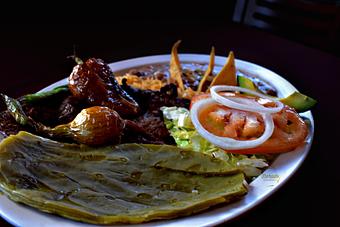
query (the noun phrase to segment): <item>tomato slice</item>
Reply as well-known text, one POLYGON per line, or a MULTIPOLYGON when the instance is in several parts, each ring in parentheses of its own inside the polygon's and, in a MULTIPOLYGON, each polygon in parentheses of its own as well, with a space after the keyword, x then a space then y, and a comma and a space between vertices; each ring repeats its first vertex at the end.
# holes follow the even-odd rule
MULTIPOLYGON (((210 132, 218 136, 228 137, 239 140, 250 140, 261 136, 265 127, 262 118, 260 114, 231 108, 218 104, 207 107, 206 109, 202 110, 199 116, 199 120, 203 127, 210 132)), ((257 147, 237 150, 228 150, 228 152, 245 154, 268 153, 279 153, 291 151, 302 144, 303 144, 308 133, 308 128, 306 124, 296 112, 295 110, 287 106, 285 106, 280 112, 272 114, 275 127, 272 136, 265 142, 257 147)), ((199 100, 203 99, 210 98, 210 94, 201 94, 203 95, 194 96, 191 101, 191 106, 199 100)), ((223 93, 226 95, 256 100, 257 98, 240 94, 230 93, 223 93)))

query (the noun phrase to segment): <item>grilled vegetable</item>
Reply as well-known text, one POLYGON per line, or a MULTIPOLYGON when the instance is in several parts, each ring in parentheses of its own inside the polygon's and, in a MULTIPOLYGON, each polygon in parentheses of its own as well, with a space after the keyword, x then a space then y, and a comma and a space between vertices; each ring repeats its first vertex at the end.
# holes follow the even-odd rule
POLYGON ((51 137, 69 137, 78 142, 79 143, 90 145, 100 145, 105 144, 109 142, 114 143, 119 143, 121 138, 122 132, 125 126, 125 122, 119 115, 117 112, 107 107, 94 106, 83 110, 79 113, 73 121, 67 124, 59 125, 54 128, 50 129, 44 129, 44 132, 48 134, 50 138, 51 137))
POLYGON ((231 201, 247 193, 243 183, 244 178, 242 173, 237 173, 235 168, 231 168, 226 161, 201 153, 169 146, 130 144, 97 148, 60 143, 46 139, 21 131, 18 135, 7 137, 0 145, 0 189, 12 200, 23 203, 49 213, 55 213, 73 219, 96 224, 131 223, 138 223, 156 219, 164 219, 191 214, 205 209, 216 204, 231 201))
POLYGON ((90 145, 101 145, 109 142, 114 143, 119 143, 126 122, 121 118, 117 112, 107 107, 96 106, 84 109, 77 115, 73 121, 67 124, 59 125, 53 128, 48 127, 40 123, 35 121, 24 113, 20 104, 18 101, 5 95, 1 94, 7 106, 9 112, 20 125, 32 127, 31 128, 36 132, 42 135, 52 138, 68 138, 79 143, 90 145))
POLYGON ((72 94, 79 99, 86 100, 90 105, 95 106, 105 106, 115 110, 122 116, 132 116, 137 114, 140 110, 138 105, 133 98, 130 97, 120 86, 117 81, 114 77, 113 73, 107 64, 105 64, 101 59, 90 58, 85 62, 74 67, 73 71, 69 77, 69 88, 72 94))
POLYGON ((68 85, 64 85, 55 88, 49 91, 45 92, 41 92, 33 94, 29 94, 22 97, 22 100, 26 102, 31 104, 39 101, 45 99, 47 99, 55 95, 63 93, 69 92, 69 90, 68 85))
POLYGON ((7 107, 7 109, 16 121, 18 123, 21 125, 28 125, 33 127, 29 119, 24 112, 20 103, 16 99, 12 98, 0 93, 1 96, 7 107))

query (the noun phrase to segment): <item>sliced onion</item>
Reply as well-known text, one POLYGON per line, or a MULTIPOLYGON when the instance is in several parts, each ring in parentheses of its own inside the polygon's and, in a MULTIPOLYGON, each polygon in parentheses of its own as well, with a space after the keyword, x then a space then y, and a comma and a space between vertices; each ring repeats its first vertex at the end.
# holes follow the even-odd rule
POLYGON ((274 123, 271 114, 260 112, 264 122, 265 126, 265 130, 263 134, 259 138, 252 140, 236 140, 231 138, 218 136, 215 135, 206 130, 202 125, 199 120, 199 115, 202 109, 217 103, 212 97, 207 99, 203 99, 198 101, 194 103, 190 110, 191 118, 192 122, 196 129, 199 134, 213 144, 223 149, 230 150, 244 149, 256 147, 260 145, 266 141, 270 138, 274 130, 274 123))
POLYGON ((212 98, 217 102, 231 108, 248 111, 262 113, 276 113, 280 111, 281 111, 284 106, 283 103, 274 98, 272 98, 258 92, 253 91, 248 89, 235 86, 231 86, 220 85, 216 86, 212 86, 210 90, 212 98), (221 91, 236 91, 248 93, 259 97, 273 101, 276 105, 276 107, 265 107, 259 104, 260 105, 251 105, 246 99, 242 99, 235 97, 229 97, 218 94, 221 91))

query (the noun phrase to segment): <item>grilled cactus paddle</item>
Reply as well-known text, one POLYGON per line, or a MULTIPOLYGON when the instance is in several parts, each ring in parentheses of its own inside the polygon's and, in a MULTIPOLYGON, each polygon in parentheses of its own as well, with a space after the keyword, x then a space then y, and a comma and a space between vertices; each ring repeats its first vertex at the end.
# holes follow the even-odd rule
POLYGON ((24 126, 28 126, 34 129, 38 133, 51 138, 68 138, 79 143, 90 145, 100 145, 108 143, 119 143, 126 122, 121 118, 117 112, 107 107, 94 106, 83 110, 77 115, 73 121, 67 124, 59 125, 53 128, 48 127, 34 120, 26 115, 18 101, 3 94, 1 94, 7 106, 7 108, 10 113, 18 123, 24 126))
POLYGON ((246 193, 246 189, 243 184, 244 177, 237 169, 225 161, 205 154, 168 145, 155 145, 125 144, 96 148, 80 145, 59 143, 24 132, 6 138, 0 145, 0 189, 12 200, 23 203, 49 213, 55 213, 65 217, 85 222, 97 224, 130 223, 139 223, 152 220, 174 218, 178 216, 188 215, 208 208, 216 204, 228 202, 238 198, 246 193))

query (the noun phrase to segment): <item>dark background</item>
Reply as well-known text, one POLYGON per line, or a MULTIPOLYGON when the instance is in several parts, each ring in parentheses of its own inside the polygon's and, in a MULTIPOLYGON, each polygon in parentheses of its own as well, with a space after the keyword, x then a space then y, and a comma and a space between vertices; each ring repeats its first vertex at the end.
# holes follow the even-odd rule
MULTIPOLYGON (((208 54, 213 44, 218 55, 226 56, 229 51, 233 50, 237 58, 256 63, 272 70, 288 80, 301 91, 318 100, 318 104, 312 111, 315 122, 315 134, 312 149, 302 166, 284 187, 259 206, 228 224, 228 226, 269 226, 302 224, 304 226, 319 224, 326 226, 339 226, 340 180, 339 117, 340 55, 338 30, 339 4, 334 0, 325 4, 335 8, 336 16, 330 27, 330 35, 323 30, 315 40, 314 34, 297 26, 290 30, 294 23, 276 20, 276 29, 264 29, 233 21, 236 1, 229 1, 225 3, 207 4, 196 3, 187 7, 174 2, 165 2, 157 6, 132 3, 128 6, 110 6, 103 3, 83 3, 79 5, 67 7, 52 4, 45 10, 30 11, 24 8, 16 9, 14 13, 2 9, 0 35, 0 91, 14 97, 37 91, 48 85, 69 75, 74 64, 67 56, 72 55, 74 46, 78 55, 84 59, 91 57, 98 57, 108 62, 112 62, 135 57, 169 53, 172 45, 178 39, 182 40, 179 53, 199 53, 208 54), (80 7, 86 4, 86 11, 80 7), (296 30, 301 30, 301 35, 297 34, 296 30)), ((330 24, 331 16, 316 19, 322 24, 330 24)), ((303 15, 302 11, 291 11, 303 15)))

